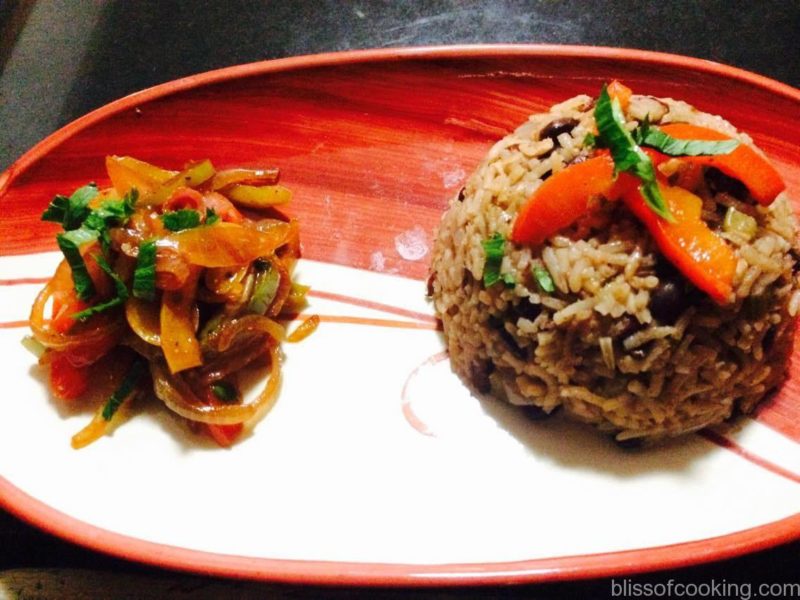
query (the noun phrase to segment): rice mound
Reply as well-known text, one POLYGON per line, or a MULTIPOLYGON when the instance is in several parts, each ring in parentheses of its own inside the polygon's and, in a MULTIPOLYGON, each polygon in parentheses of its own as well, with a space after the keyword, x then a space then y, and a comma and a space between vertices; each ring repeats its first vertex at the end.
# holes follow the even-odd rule
MULTIPOLYGON (((486 256, 481 242, 500 232, 508 241, 517 211, 546 177, 592 154, 583 141, 594 127, 593 98, 579 95, 529 119, 509 135, 497 142, 443 215, 434 246, 429 289, 447 341, 452 368, 478 393, 494 395, 516 405, 526 405, 531 415, 545 416, 562 407, 566 415, 592 424, 623 442, 649 441, 690 432, 750 411, 785 379, 800 302, 795 266, 797 258, 795 220, 787 193, 782 193, 768 208, 757 204, 739 182, 708 169, 698 194, 703 198, 703 219, 729 242, 738 260, 734 280, 735 302, 722 308, 687 282, 661 255, 647 230, 621 202, 606 202, 586 218, 534 248, 506 241, 501 273, 513 273, 516 284, 484 287, 482 280, 486 256), (757 232, 749 239, 739 233, 722 233, 722 219, 729 205, 756 218, 757 232), (546 267, 556 287, 554 293, 544 293, 533 278, 533 267, 546 267)), ((752 145, 752 140, 720 117, 704 113, 679 100, 633 95, 628 113, 631 128, 648 115, 651 123, 683 122, 710 127, 752 145)))

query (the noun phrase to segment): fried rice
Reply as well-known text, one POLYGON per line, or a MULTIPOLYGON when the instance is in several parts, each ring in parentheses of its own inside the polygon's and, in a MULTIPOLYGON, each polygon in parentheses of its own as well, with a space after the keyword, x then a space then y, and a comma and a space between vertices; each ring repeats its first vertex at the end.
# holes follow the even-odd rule
MULTIPOLYGON (((435 242, 431 272, 431 294, 446 337, 452 367, 476 392, 502 398, 536 416, 546 416, 559 409, 572 418, 587 422, 623 441, 655 440, 691 432, 751 410, 785 379, 794 332, 794 320, 800 308, 795 223, 790 201, 785 191, 768 206, 756 204, 741 183, 709 167, 696 194, 702 198, 702 219, 735 250, 734 299, 722 307, 694 286, 660 253, 651 235, 622 202, 601 202, 590 215, 536 246, 507 243, 500 271, 513 274, 514 285, 483 285, 486 258, 483 242, 497 233, 509 239, 518 210, 546 178, 592 155, 586 136, 595 129, 594 100, 583 94, 552 107, 549 112, 533 115, 515 131, 495 144, 443 215, 435 242), (721 221, 730 206, 754 218, 758 226, 752 236, 724 230, 721 221), (546 292, 532 274, 537 267, 549 273, 554 289, 546 292)), ((646 117, 654 124, 688 123, 714 129, 751 146, 753 141, 722 118, 699 111, 682 101, 633 94, 626 116, 630 130, 646 117)))

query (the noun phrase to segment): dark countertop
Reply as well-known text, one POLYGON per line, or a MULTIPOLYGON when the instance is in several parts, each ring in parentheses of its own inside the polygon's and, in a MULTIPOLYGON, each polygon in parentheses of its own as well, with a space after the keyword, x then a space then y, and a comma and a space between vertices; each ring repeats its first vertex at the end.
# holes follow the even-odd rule
MULTIPOLYGON (((332 0, 275 2, 165 0, 74 2, 70 0, 1 0, 0 11, 0 170, 6 167, 31 146, 66 123, 116 98, 158 83, 218 67, 285 56, 361 48, 491 42, 558 43, 631 47, 685 54, 741 67, 795 86, 800 85, 800 54, 796 48, 800 25, 800 3, 782 0, 762 2, 715 1, 647 2, 496 1, 489 3, 467 1, 393 2, 379 1, 337 2, 332 0)), ((103 556, 47 536, 0 510, 0 598, 5 590, 2 570, 26 568, 102 569, 135 578, 108 583, 117 597, 131 593, 128 582, 158 582, 165 595, 187 588, 212 595, 320 597, 320 589, 242 584, 182 575, 170 581, 170 573, 103 556)), ((800 583, 800 541, 771 550, 718 563, 627 578, 635 582, 740 582, 753 584, 792 581, 800 583)), ((501 597, 572 598, 612 596, 611 579, 501 589, 364 593, 372 597, 501 597)), ((354 590, 328 591, 332 597, 352 597, 354 590)))

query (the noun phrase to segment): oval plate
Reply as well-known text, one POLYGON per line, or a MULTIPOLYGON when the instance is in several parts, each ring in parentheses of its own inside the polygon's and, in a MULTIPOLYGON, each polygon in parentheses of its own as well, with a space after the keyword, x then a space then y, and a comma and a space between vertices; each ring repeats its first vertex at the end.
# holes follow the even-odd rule
POLYGON ((543 46, 478 46, 368 51, 284 59, 219 70, 161 85, 116 101, 64 127, 28 152, 0 177, 0 243, 2 380, 6 387, 0 403, 0 504, 21 518, 76 543, 136 561, 211 574, 293 582, 420 585, 508 583, 618 575, 730 557, 800 537, 800 410, 797 373, 757 415, 730 429, 707 430, 676 443, 639 453, 624 452, 595 432, 565 422, 528 423, 510 407, 472 397, 449 369, 424 286, 433 234, 441 212, 494 141, 533 113, 578 93, 596 94, 602 82, 618 77, 638 92, 683 99, 703 110, 723 115, 754 138, 775 162, 795 198, 800 198, 800 126, 796 118, 800 92, 773 80, 705 61, 655 53, 603 48, 543 46), (175 169, 189 159, 208 157, 219 167, 277 165, 296 196, 289 210, 301 220, 305 252, 298 277, 314 287, 308 311, 322 315, 320 330, 301 344, 286 347, 286 373, 280 399, 251 435, 229 450, 213 449, 153 403, 109 437, 77 453, 68 438, 87 421, 89 408, 58 406, 51 398, 34 360, 20 346, 32 298, 57 264, 52 226, 38 219, 50 198, 101 176, 106 154, 127 154, 175 169))

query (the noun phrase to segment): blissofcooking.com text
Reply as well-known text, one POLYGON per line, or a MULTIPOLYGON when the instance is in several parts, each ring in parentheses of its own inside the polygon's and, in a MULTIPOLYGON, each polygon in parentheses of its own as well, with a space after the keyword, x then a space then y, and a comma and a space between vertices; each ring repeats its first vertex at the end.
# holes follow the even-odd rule
POLYGON ((717 598, 743 600, 750 600, 756 598, 800 598, 800 582, 792 583, 766 583, 734 582, 711 580, 707 582, 682 582, 672 579, 662 582, 639 582, 626 579, 611 579, 611 598, 717 598))

